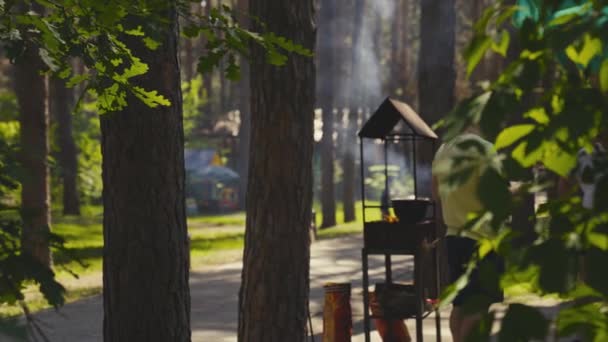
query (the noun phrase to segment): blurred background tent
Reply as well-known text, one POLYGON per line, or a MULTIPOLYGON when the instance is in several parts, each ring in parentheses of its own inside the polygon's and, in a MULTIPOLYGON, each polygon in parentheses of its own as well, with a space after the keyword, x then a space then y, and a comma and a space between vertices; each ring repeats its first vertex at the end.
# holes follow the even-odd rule
POLYGON ((208 212, 229 211, 238 209, 238 196, 239 174, 230 168, 223 166, 222 158, 216 151, 211 149, 203 150, 185 149, 185 156, 186 182, 186 193, 189 204, 194 205, 199 212, 203 213, 208 212))

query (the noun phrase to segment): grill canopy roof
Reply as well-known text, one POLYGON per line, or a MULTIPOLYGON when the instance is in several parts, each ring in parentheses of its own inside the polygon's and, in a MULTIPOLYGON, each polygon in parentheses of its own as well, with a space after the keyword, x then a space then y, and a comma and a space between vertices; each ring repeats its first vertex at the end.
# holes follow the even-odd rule
POLYGON ((383 138, 391 134, 394 128, 402 121, 411 129, 412 133, 400 134, 429 139, 438 139, 437 135, 419 115, 406 103, 387 97, 365 124, 357 135, 362 138, 383 138))

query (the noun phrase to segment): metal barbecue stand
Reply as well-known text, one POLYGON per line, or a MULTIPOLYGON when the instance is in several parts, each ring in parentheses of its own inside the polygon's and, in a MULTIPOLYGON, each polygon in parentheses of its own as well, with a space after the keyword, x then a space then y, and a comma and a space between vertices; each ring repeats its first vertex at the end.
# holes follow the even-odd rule
MULTIPOLYGON (((423 255, 422 244, 423 239, 428 237, 431 242, 437 235, 437 226, 435 220, 435 209, 433 204, 432 217, 414 224, 380 221, 370 222, 366 221, 366 209, 375 208, 388 211, 391 205, 386 203, 379 205, 367 205, 365 195, 365 183, 364 150, 363 145, 364 139, 381 139, 384 145, 385 181, 385 190, 388 195, 388 143, 412 142, 411 159, 413 167, 414 189, 414 198, 418 198, 416 155, 416 142, 430 143, 433 151, 438 137, 433 131, 411 107, 405 103, 393 99, 387 98, 365 124, 358 134, 360 146, 360 161, 364 232, 364 247, 362 251, 363 289, 364 319, 365 341, 370 342, 370 318, 397 319, 416 318, 416 341, 423 342, 423 319, 431 312, 425 312, 425 290, 431 287, 424 287, 424 278, 422 260, 423 255), (406 316, 376 316, 370 315, 368 263, 368 255, 385 255, 385 284, 392 284, 391 255, 414 255, 414 274, 413 285, 415 293, 415 314, 406 316), (401 133, 394 132, 394 128, 403 121, 411 132, 401 133)), ((433 270, 435 274, 435 293, 439 293, 439 281, 437 248, 433 252, 433 270)), ((441 326, 439 310, 435 307, 436 331, 437 341, 441 341, 441 326)))

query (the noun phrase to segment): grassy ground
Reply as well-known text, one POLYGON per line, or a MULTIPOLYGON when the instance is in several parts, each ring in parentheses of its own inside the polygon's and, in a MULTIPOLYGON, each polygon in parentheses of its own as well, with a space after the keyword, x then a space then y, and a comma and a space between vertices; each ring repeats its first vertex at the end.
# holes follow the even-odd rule
MULTIPOLYGON (((81 217, 62 216, 58 213, 53 212, 52 230, 65 239, 65 250, 59 250, 53 251, 54 265, 58 280, 68 289, 66 298, 68 302, 74 301, 84 297, 101 293, 102 273, 103 236, 102 225, 102 211, 100 207, 85 207, 81 217), (73 277, 75 272, 79 278, 73 277)), ((188 218, 188 224, 191 247, 191 263, 193 268, 197 268, 241 260, 244 243, 245 212, 237 212, 223 215, 202 215, 188 218)), ((337 212, 338 225, 329 229, 318 230, 318 239, 327 239, 352 234, 362 233, 362 222, 343 223, 340 207, 337 212)), ((26 290, 26 301, 32 312, 49 307, 33 285, 26 290)), ((14 316, 20 314, 20 309, 16 307, 0 306, 0 317, 14 316)), ((317 225, 321 222, 321 215, 317 214, 317 225)), ((360 205, 356 212, 360 217, 360 205)))

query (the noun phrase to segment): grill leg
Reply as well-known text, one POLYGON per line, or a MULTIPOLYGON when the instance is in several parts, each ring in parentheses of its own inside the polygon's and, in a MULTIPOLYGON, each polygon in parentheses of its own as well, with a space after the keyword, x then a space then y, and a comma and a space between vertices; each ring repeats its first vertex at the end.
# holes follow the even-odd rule
POLYGON ((389 254, 385 254, 385 271, 386 283, 392 283, 392 266, 391 255, 389 254))
POLYGON ((364 325, 365 341, 370 342, 370 325, 369 304, 369 300, 368 289, 369 285, 368 274, 368 256, 366 250, 362 248, 362 257, 363 289, 363 301, 364 321, 364 325))
POLYGON ((436 329, 437 342, 441 342, 441 321, 439 308, 435 310, 436 329))
POLYGON ((414 255, 414 279, 415 291, 417 300, 416 329, 416 338, 417 342, 423 342, 423 317, 424 300, 423 295, 424 291, 423 280, 423 276, 421 268, 421 258, 420 249, 418 248, 414 255))

